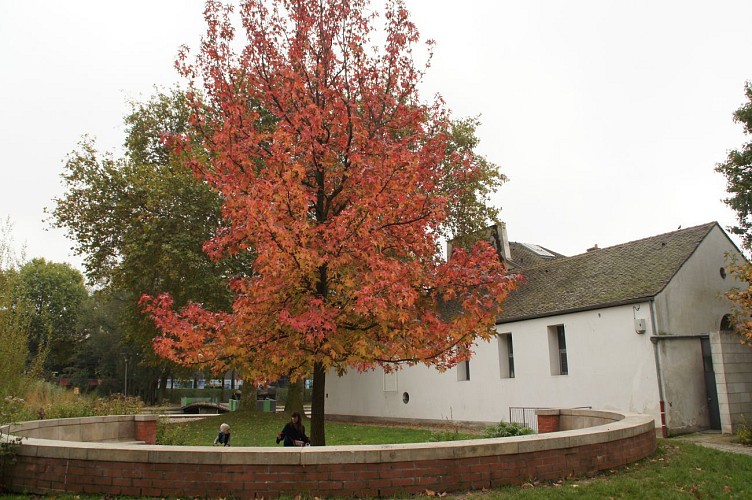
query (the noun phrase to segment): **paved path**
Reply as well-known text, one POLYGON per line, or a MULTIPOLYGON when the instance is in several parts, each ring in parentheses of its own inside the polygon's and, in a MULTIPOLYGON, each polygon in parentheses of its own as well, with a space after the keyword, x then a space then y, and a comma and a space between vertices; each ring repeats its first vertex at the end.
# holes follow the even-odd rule
POLYGON ((702 446, 726 452, 743 454, 752 456, 752 446, 743 445, 735 442, 736 436, 728 434, 722 434, 717 431, 705 431, 696 433, 679 436, 672 439, 693 443, 702 446))

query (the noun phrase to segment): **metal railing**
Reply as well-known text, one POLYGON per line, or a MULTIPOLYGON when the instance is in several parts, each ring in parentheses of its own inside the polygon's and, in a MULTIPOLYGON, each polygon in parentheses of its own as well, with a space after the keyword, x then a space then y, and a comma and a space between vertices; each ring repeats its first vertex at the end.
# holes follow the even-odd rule
POLYGON ((535 407, 509 407, 509 422, 521 424, 532 429, 537 433, 538 429, 536 411, 543 408, 535 407))
MULTIPOLYGON (((550 407, 509 407, 509 423, 518 423, 526 426, 532 429, 537 433, 538 431, 538 425, 536 411, 540 409, 550 409, 550 407)), ((578 407, 573 407, 570 409, 591 409, 591 406, 580 406, 578 407)))

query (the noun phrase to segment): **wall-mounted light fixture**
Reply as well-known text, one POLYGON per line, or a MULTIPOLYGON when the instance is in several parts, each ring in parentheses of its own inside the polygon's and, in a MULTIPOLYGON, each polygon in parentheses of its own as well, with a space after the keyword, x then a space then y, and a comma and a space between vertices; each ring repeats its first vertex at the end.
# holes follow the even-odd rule
POLYGON ((646 331, 646 320, 644 319, 635 319, 634 321, 635 329, 636 333, 640 334, 644 334, 646 331))

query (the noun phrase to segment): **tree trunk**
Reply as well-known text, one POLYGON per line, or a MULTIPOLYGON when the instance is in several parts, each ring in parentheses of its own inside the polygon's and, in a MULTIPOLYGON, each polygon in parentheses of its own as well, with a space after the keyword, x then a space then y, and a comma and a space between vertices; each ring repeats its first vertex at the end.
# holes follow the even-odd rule
POLYGON ((242 393, 239 404, 242 411, 254 412, 258 411, 257 400, 257 389, 255 385, 251 383, 248 383, 243 385, 242 393))
POLYGON ((295 382, 291 381, 288 387, 287 398, 284 410, 286 414, 290 415, 295 412, 297 412, 304 416, 303 393, 304 385, 302 380, 296 380, 295 382))
POLYGON ((312 446, 325 446, 325 413, 324 409, 325 403, 325 390, 326 370, 320 362, 314 363, 313 378, 312 399, 311 420, 311 433, 310 438, 312 446))
POLYGON ((170 379, 170 374, 168 370, 162 370, 160 374, 159 393, 157 399, 157 404, 160 404, 168 398, 167 393, 167 381, 169 377, 170 379))
POLYGON ((143 396, 142 398, 147 405, 153 405, 157 403, 158 399, 157 395, 158 393, 158 380, 150 379, 146 387, 143 392, 143 396))

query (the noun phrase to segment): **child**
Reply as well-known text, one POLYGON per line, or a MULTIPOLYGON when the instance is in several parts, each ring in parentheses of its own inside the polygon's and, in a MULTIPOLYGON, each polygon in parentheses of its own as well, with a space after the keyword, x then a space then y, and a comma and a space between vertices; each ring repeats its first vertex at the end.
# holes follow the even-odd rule
POLYGON ((214 441, 214 446, 222 445, 226 447, 230 447, 230 427, 227 423, 222 423, 220 427, 219 432, 217 436, 214 441))

